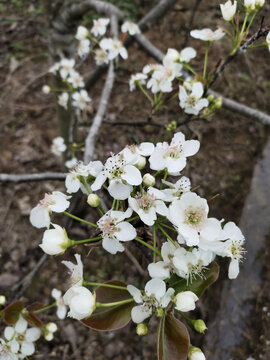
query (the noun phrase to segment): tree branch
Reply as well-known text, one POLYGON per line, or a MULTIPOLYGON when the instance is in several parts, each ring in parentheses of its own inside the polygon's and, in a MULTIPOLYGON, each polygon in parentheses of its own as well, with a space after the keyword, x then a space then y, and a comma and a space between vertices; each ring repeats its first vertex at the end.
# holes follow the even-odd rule
POLYGON ((3 182, 12 182, 16 183, 23 182, 35 181, 50 180, 65 180, 67 173, 46 172, 44 173, 24 174, 20 175, 4 174, 0 174, 0 181, 3 182))

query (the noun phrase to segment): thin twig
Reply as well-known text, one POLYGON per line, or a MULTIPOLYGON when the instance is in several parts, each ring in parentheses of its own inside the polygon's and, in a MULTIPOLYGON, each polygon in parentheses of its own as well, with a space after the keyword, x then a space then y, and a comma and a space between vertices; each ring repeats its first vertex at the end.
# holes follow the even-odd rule
POLYGON ((184 48, 188 46, 190 35, 189 36, 191 28, 192 30, 194 20, 195 18, 196 13, 198 10, 200 4, 202 0, 196 0, 195 4, 192 10, 192 14, 191 14, 188 26, 186 30, 185 39, 184 48))
POLYGON ((20 175, 6 174, 0 174, 0 181, 3 182, 12 182, 16 183, 23 182, 35 181, 52 180, 65 180, 67 173, 46 172, 44 173, 24 174, 20 175))
POLYGON ((137 270, 140 274, 140 275, 144 276, 145 274, 145 272, 137 260, 133 255, 128 249, 126 245, 125 247, 125 252, 124 252, 127 256, 132 262, 136 268, 137 270))

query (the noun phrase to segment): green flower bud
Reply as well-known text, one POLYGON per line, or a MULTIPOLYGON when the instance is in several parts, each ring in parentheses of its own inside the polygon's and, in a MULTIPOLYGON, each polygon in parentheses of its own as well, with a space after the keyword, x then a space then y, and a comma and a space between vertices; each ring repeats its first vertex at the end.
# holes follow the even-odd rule
POLYGON ((195 320, 193 324, 195 330, 200 333, 204 333, 207 329, 207 327, 204 321, 200 319, 196 320, 195 320))
POLYGON ((100 199, 98 195, 96 194, 90 194, 87 199, 87 203, 92 207, 98 207, 100 204, 100 199))
POLYGON ((147 334, 148 332, 148 328, 146 324, 142 323, 141 323, 137 325, 136 330, 136 331, 139 336, 143 336, 147 334))
POLYGON ((177 128, 177 123, 176 121, 172 121, 167 125, 166 129, 168 132, 173 131, 177 128))
POLYGON ((162 317, 164 314, 164 310, 162 308, 158 307, 157 309, 156 307, 155 313, 158 318, 162 317))
POLYGON ((144 175, 142 181, 143 179, 143 184, 148 187, 156 185, 155 184, 155 178, 150 174, 148 173, 144 175))
POLYGON ((214 98, 215 100, 214 95, 209 95, 207 99, 209 102, 209 103, 213 102, 214 98))

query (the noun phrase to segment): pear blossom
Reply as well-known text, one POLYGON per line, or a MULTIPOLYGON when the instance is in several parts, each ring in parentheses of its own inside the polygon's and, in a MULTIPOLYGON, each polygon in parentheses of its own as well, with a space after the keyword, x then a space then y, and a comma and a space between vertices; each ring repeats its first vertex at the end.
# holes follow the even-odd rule
POLYGON ((125 153, 121 152, 108 158, 105 164, 103 169, 97 176, 95 181, 91 186, 92 192, 100 189, 107 179, 109 179, 109 184, 108 191, 112 197, 118 200, 124 200, 128 198, 133 188, 133 184, 136 186, 142 184, 142 177, 140 171, 133 165, 137 162, 138 158, 136 154, 130 158, 125 157, 125 153))
POLYGON ((177 77, 182 75, 182 65, 178 63, 174 62, 167 62, 166 56, 163 60, 163 66, 161 66, 153 72, 151 79, 149 80, 147 84, 147 88, 151 88, 151 90, 154 94, 160 91, 164 92, 171 92, 172 90, 172 81, 177 77))
POLYGON ((126 146, 121 152, 126 160, 128 161, 132 161, 136 167, 140 170, 141 170, 145 167, 146 163, 146 161, 145 157, 146 157, 150 156, 153 152, 155 147, 153 143, 148 142, 144 142, 136 146, 135 144, 126 146), (137 160, 138 161, 134 162, 136 158, 137 156, 137 160))
POLYGON ((127 59, 128 58, 128 54, 126 49, 123 45, 123 43, 119 40, 117 39, 105 38, 101 40, 100 45, 100 46, 103 50, 108 51, 108 59, 111 60, 115 59, 119 54, 123 59, 127 59))
POLYGON ((103 248, 112 254, 116 254, 118 252, 123 252, 124 248, 120 241, 131 241, 137 236, 136 229, 129 223, 122 220, 126 219, 132 215, 132 211, 130 208, 125 211, 126 212, 109 210, 105 215, 101 217, 97 223, 99 228, 102 233, 103 238, 102 243, 103 248))
POLYGON ((255 11, 256 7, 257 3, 256 5, 257 1, 255 0, 244 0, 244 5, 248 12, 251 12, 255 11))
POLYGON ((207 217, 209 209, 207 201, 196 194, 192 192, 188 192, 183 194, 179 200, 173 201, 169 208, 169 218, 172 223, 176 226, 179 232, 178 240, 181 244, 184 240, 188 246, 195 246, 199 244, 199 234, 207 223, 207 217))
POLYGON ((18 358, 25 358, 26 356, 30 356, 35 353, 35 349, 34 342, 40 338, 41 332, 39 328, 33 328, 27 329, 28 324, 26 320, 20 315, 20 316, 14 327, 9 326, 5 328, 4 334, 5 338, 9 341, 10 348, 13 353, 18 354, 18 358))
POLYGON ((68 102, 69 98, 69 94, 66 92, 64 92, 58 96, 58 104, 66 109, 67 109, 68 102))
POLYGON ((62 261, 63 264, 69 269, 71 280, 72 287, 77 286, 82 286, 83 282, 83 265, 81 259, 81 255, 77 254, 74 254, 77 264, 75 264, 69 261, 62 261))
POLYGON ((63 300, 62 293, 62 292, 54 288, 51 293, 51 295, 56 301, 57 306, 57 310, 56 314, 59 319, 63 319, 67 316, 66 315, 67 310, 63 300))
POLYGON ((220 8, 222 13, 223 19, 226 21, 230 21, 233 19, 237 9, 237 1, 231 2, 233 1, 229 0, 224 4, 220 4, 220 8))
POLYGON ((50 224, 50 213, 55 212, 60 213, 64 211, 69 207, 70 203, 68 200, 72 197, 68 196, 58 191, 55 191, 50 194, 45 194, 44 198, 40 201, 38 205, 31 210, 30 217, 30 221, 33 226, 39 228, 45 227, 49 228, 50 224))
POLYGON ((180 57, 180 54, 176 49, 170 48, 167 51, 167 52, 163 59, 163 64, 169 64, 179 61, 180 57))
POLYGON ((109 62, 109 56, 108 52, 100 48, 100 49, 95 50, 95 61, 98 66, 104 64, 108 64, 109 62))
POLYGON ((198 299, 197 295, 191 291, 183 291, 185 292, 181 292, 176 295, 173 301, 175 302, 175 308, 180 311, 185 312, 187 312, 195 309, 196 306, 195 303, 198 299))
POLYGON ((60 62, 56 62, 56 63, 52 65, 49 69, 49 73, 53 73, 55 76, 56 74, 59 70, 61 65, 60 66, 60 62))
POLYGON ((183 176, 176 183, 172 183, 168 181, 166 181, 162 179, 163 184, 167 185, 169 188, 167 189, 161 190, 165 196, 165 201, 167 202, 171 202, 175 200, 180 199, 182 195, 183 194, 190 191, 191 187, 191 185, 190 181, 187 177, 183 176))
POLYGON ((62 154, 66 149, 67 148, 64 142, 64 139, 60 136, 53 139, 51 148, 51 152, 58 156, 61 156, 62 154))
POLYGON ((198 247, 203 250, 208 251, 215 253, 221 248, 223 244, 222 241, 228 239, 223 231, 221 224, 222 224, 223 220, 219 220, 215 218, 208 218, 205 223, 202 230, 200 232, 199 238, 200 236, 198 247))
POLYGON ((51 255, 55 255, 62 254, 69 246, 70 245, 70 241, 68 237, 65 229, 60 226, 56 224, 52 224, 54 228, 55 229, 50 229, 45 231, 42 239, 42 244, 39 245, 46 254, 51 255))
POLYGON ((68 169, 72 169, 76 164, 78 161, 79 160, 75 157, 70 158, 72 159, 66 161, 65 164, 65 165, 68 169))
POLYGON ((63 298, 66 305, 69 306, 70 310, 68 313, 68 316, 74 318, 78 320, 81 320, 90 316, 94 310, 95 308, 95 297, 86 287, 80 286, 73 286, 66 292, 63 298))
POLYGON ((229 267, 228 275, 229 279, 236 279, 239 273, 239 263, 242 259, 244 255, 245 251, 243 246, 245 239, 240 229, 236 226, 234 222, 228 222, 223 229, 223 236, 228 240, 225 240, 221 247, 217 252, 217 254, 223 257, 230 257, 231 261, 229 267))
POLYGON ((85 86, 82 76, 76 71, 73 68, 69 75, 67 81, 72 84, 74 88, 81 88, 85 86))
POLYGON ((128 34, 132 36, 140 33, 141 32, 139 26, 137 24, 130 21, 126 21, 122 24, 121 29, 121 31, 124 33, 130 33, 128 34))
POLYGON ((180 52, 180 56, 179 58, 180 62, 184 62, 186 63, 190 62, 193 58, 195 58, 197 54, 196 50, 191 47, 186 47, 180 52))
POLYGON ((270 50, 270 32, 269 32, 266 38, 266 42, 268 46, 269 52, 270 50))
POLYGON ((204 90, 203 86, 201 82, 194 82, 191 86, 191 90, 187 91, 184 86, 179 85, 179 93, 180 107, 188 114, 198 115, 200 111, 204 108, 208 106, 209 102, 206 98, 202 98, 204 91, 204 90))
POLYGON ((91 99, 88 95, 87 91, 83 89, 84 90, 81 90, 72 94, 72 100, 73 98, 72 104, 74 107, 78 107, 80 110, 84 110, 87 105, 87 103, 91 101, 91 99))
POLYGON ((135 301, 138 305, 132 308, 131 316, 133 321, 138 324, 143 322, 146 319, 152 315, 153 309, 162 308, 166 308, 169 304, 174 294, 174 289, 170 288, 166 291, 166 285, 164 281, 160 279, 152 279, 146 283, 145 290, 143 293, 133 285, 128 285, 127 288, 128 292, 132 295, 135 301))
POLYGON ((60 62, 60 75, 62 79, 66 79, 70 73, 73 69, 75 65, 75 61, 76 60, 72 59, 63 58, 60 62))
POLYGON ((51 90, 50 86, 46 85, 45 84, 42 88, 42 92, 45 94, 49 94, 51 90))
POLYGON ((161 248, 161 253, 163 261, 159 261, 154 263, 150 263, 148 266, 148 270, 149 274, 152 278, 158 278, 162 280, 168 279, 170 276, 170 272, 175 273, 175 269, 174 266, 172 259, 173 261, 174 254, 179 247, 177 244, 176 246, 169 240, 163 244, 161 248))
POLYGON ((164 196, 161 191, 152 187, 148 187, 147 192, 144 189, 139 192, 138 191, 134 198, 130 196, 128 199, 129 205, 133 211, 137 213, 142 221, 148 226, 152 226, 157 218, 157 213, 163 216, 168 216, 168 210, 165 204, 162 200, 164 196))
POLYGON ((102 171, 103 167, 102 163, 99 161, 92 161, 87 165, 85 165, 81 162, 76 162, 70 170, 70 172, 67 176, 65 181, 65 185, 68 193, 75 193, 80 189, 82 185, 80 179, 82 176, 86 179, 90 176, 94 178, 96 178, 98 174, 102 171))
POLYGON ((147 77, 145 74, 141 73, 137 73, 137 74, 131 76, 129 83, 130 90, 131 92, 134 91, 137 85, 137 84, 144 85, 145 85, 147 77))
POLYGON ((77 50, 78 54, 80 57, 84 57, 85 55, 89 54, 90 50, 90 40, 88 39, 82 39, 84 40, 80 40, 78 46, 77 50))
POLYGON ((163 65, 157 64, 149 64, 145 66, 144 67, 142 71, 145 75, 146 74, 151 73, 163 67, 161 66, 163 65))
POLYGON ((85 27, 80 25, 79 27, 78 25, 77 31, 75 37, 78 41, 84 40, 88 37, 89 33, 88 29, 85 27))
POLYGON ((168 173, 174 175, 179 173, 186 165, 186 157, 192 156, 198 152, 200 144, 198 140, 190 140, 186 141, 183 133, 178 131, 174 136, 170 144, 166 142, 161 143, 157 143, 155 149, 149 159, 150 165, 151 170, 162 170, 167 169, 168 173))
POLYGON ((110 21, 110 19, 106 18, 100 18, 96 20, 94 18, 93 22, 94 24, 91 30, 91 31, 94 35, 95 36, 102 36, 106 33, 107 27, 110 21))
POLYGON ((198 39, 205 41, 211 41, 209 42, 220 40, 225 34, 225 32, 220 28, 216 29, 218 30, 212 31, 211 29, 207 28, 200 30, 192 30, 190 33, 190 34, 193 38, 198 39))

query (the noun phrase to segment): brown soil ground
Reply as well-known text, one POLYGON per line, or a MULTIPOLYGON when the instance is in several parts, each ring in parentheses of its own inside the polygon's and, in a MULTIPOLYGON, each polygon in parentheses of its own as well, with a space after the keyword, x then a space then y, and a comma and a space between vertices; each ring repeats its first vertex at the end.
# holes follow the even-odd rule
MULTIPOLYGON (((58 133, 53 96, 43 96, 41 86, 49 81, 47 74, 48 60, 45 15, 36 11, 27 15, 27 11, 41 8, 39 1, 26 1, 21 7, 18 0, 7 4, 0 2, 2 7, 0 39, 1 43, 0 56, 1 101, 0 106, 0 171, 4 173, 19 174, 49 171, 61 171, 61 162, 50 153, 51 141, 58 133)), ((200 186, 198 193, 207 198, 219 192, 219 197, 211 203, 211 216, 238 222, 246 196, 248 193, 254 165, 261 153, 268 134, 267 129, 258 122, 221 109, 211 119, 193 122, 181 127, 187 138, 198 138, 201 142, 201 149, 198 155, 191 159, 183 174, 191 178, 193 186, 200 186)), ((9 302, 14 295, 11 290, 13 286, 33 269, 43 254, 38 246, 43 232, 30 226, 29 219, 30 210, 46 192, 57 190, 64 191, 64 185, 59 182, 48 181, 28 184, 1 184, 0 191, 1 200, 0 205, 0 259, 1 265, 0 292, 6 294, 9 302)), ((38 350, 33 359, 120 359, 155 359, 155 323, 147 337, 141 338, 136 336, 133 323, 116 333, 97 333, 72 320, 68 319, 59 323, 59 330, 51 344, 41 340, 37 346, 38 350)), ((270 114, 270 82, 269 55, 266 49, 259 49, 237 58, 224 73, 215 85, 215 89, 227 96, 270 114)), ((144 65, 153 61, 135 43, 129 50, 128 62, 120 62, 116 81, 107 115, 110 120, 131 121, 146 119, 150 113, 142 94, 128 92, 128 81, 131 74, 141 70, 144 65)), ((167 140, 172 135, 150 125, 143 128, 122 126, 114 127, 103 125, 97 143, 96 158, 104 160, 111 151, 118 152, 125 144, 140 141, 154 141, 167 140)), ((169 14, 145 35, 164 52, 170 47, 182 48, 191 13, 191 4, 188 0, 179 2, 169 14)), ((89 281, 115 278, 133 283, 143 281, 129 258, 124 255, 113 257, 98 249, 85 260, 85 276, 89 281)), ((237 359, 247 359, 250 354, 256 359, 270 359, 266 355, 270 337, 268 312, 262 310, 269 301, 269 287, 270 277, 268 240, 263 261, 266 269, 262 275, 264 283, 261 297, 263 301, 255 307, 255 311, 249 325, 254 329, 254 340, 260 334, 261 342, 251 341, 252 346, 244 347, 237 359)), ((50 302, 50 290, 55 287, 65 290, 68 284, 61 261, 66 255, 47 260, 24 295, 25 302, 37 301, 50 302)), ((210 27, 214 28, 221 23, 218 1, 203 1, 195 17, 194 28, 210 27)), ((217 62, 228 53, 229 40, 215 43, 210 53, 210 67, 214 69, 217 62)), ((156 116, 156 120, 167 123, 181 116, 177 100, 167 106, 156 116)), ((70 237, 84 238, 88 236, 87 229, 74 224, 70 230, 70 237)), ((89 93, 93 99, 93 114, 96 109, 103 80, 89 93)), ((195 65, 201 65, 204 49, 199 41, 190 41, 199 52, 195 65)), ((151 4, 142 1, 138 16, 149 10, 151 4)), ((200 310, 200 315, 207 319, 210 309, 204 306, 200 310)), ((43 316, 44 321, 54 321, 54 314, 43 316)), ((88 248, 75 249, 86 256, 88 248)), ((80 133, 82 137, 86 134, 87 128, 82 126, 80 133)), ((219 290, 218 285, 209 296, 216 295, 219 290)), ((139 254, 139 261, 145 263, 145 259, 139 254)), ((90 112, 86 116, 90 121, 93 116, 90 112)), ((72 252, 67 256, 72 259, 72 252)))

